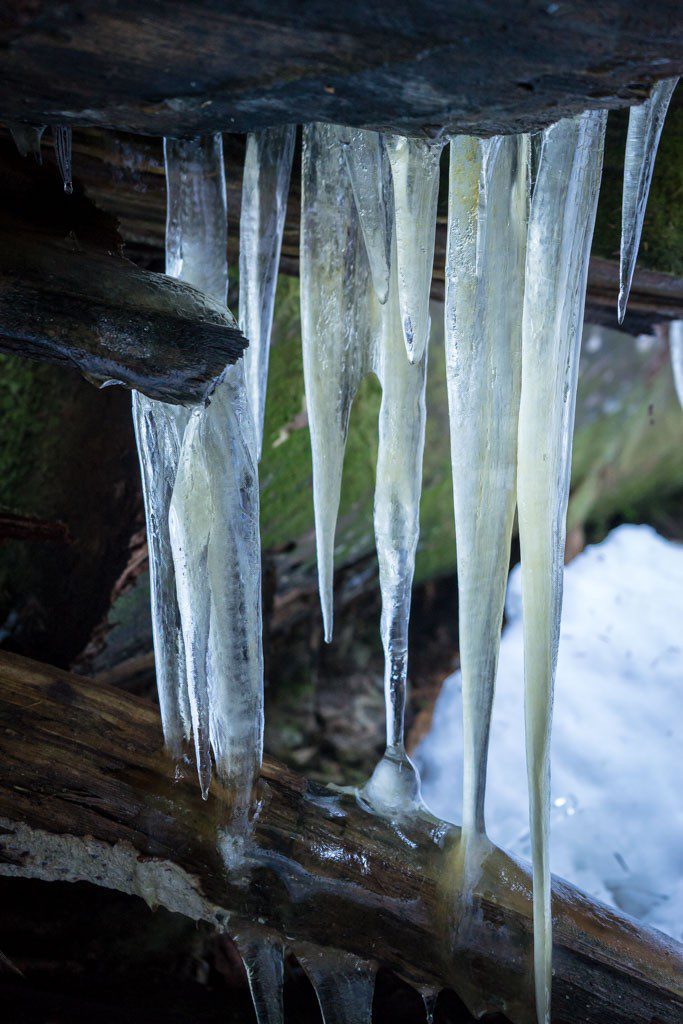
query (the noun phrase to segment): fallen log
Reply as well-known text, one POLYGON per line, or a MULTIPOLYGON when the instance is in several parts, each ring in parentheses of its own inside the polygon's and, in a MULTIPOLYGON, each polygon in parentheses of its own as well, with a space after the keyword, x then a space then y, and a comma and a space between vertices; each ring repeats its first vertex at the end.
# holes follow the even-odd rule
MULTIPOLYGON (((123 692, 9 654, 0 657, 0 873, 6 876, 88 882, 132 894, 232 933, 255 921, 284 935, 293 951, 303 942, 334 947, 386 966, 416 985, 455 988, 473 1012, 498 1011, 517 1023, 533 1020, 529 962, 531 935, 531 889, 528 869, 494 848, 484 861, 471 913, 460 913, 456 891, 459 829, 426 817, 394 827, 363 808, 354 795, 311 783, 266 758, 251 833, 241 849, 229 840, 230 807, 215 783, 206 803, 201 800, 192 764, 174 768, 163 752, 158 714, 150 704, 123 692)), ((564 881, 553 880, 554 966, 553 1022, 674 1022, 681 1019, 683 948, 674 941, 592 901, 564 881)))

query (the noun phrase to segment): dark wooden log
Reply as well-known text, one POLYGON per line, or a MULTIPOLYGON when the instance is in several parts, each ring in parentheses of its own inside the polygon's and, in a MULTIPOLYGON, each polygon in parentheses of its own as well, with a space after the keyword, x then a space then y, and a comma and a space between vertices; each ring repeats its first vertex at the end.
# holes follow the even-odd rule
MULTIPOLYGON (((230 841, 230 808, 221 789, 214 785, 206 803, 201 800, 191 764, 175 774, 162 749, 158 715, 151 705, 128 694, 5 653, 0 656, 0 873, 10 876, 83 881, 132 893, 197 920, 206 920, 234 934, 246 922, 258 922, 286 936, 294 952, 301 941, 335 947, 389 967, 415 984, 454 988, 473 1011, 502 1010, 511 1021, 531 1022, 533 1014, 529 967, 531 896, 528 869, 493 848, 484 860, 471 912, 464 912, 457 896, 460 830, 428 818, 392 826, 363 807, 353 795, 310 783, 269 759, 264 762, 258 806, 248 839, 241 845, 230 841)), ((682 948, 676 942, 588 899, 567 883, 554 879, 553 904, 555 936, 553 1018, 554 1022, 671 1023, 680 1020, 682 948)))
POLYGON ((653 80, 683 72, 683 27, 677 0, 649 4, 631 0, 575 0, 571 3, 510 3, 505 0, 393 0, 301 3, 297 0, 201 0, 148 0, 142 12, 138 0, 120 0, 115 5, 89 1, 15 3, 6 4, 0 23, 0 117, 22 121, 108 126, 157 135, 176 135, 219 130, 243 132, 268 125, 318 120, 430 133, 445 126, 462 132, 488 134, 535 128, 592 106, 616 107, 642 99, 653 80))

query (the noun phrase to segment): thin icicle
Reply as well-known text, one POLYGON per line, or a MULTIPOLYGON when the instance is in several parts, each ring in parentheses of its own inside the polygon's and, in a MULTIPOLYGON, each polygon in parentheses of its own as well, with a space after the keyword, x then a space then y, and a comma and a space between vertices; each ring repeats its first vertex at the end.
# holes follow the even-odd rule
POLYGON ((235 940, 246 970, 250 990, 256 1016, 257 1024, 284 1024, 283 994, 283 980, 284 952, 282 944, 277 938, 266 934, 262 935, 251 930, 245 934, 236 936, 235 940))
POLYGON ((521 337, 528 202, 529 138, 522 135, 481 140, 469 137, 454 138, 451 143, 445 307, 446 350, 459 591, 459 629, 463 698, 463 834, 483 833, 487 751, 516 496, 517 437, 521 375, 521 337))
POLYGON ((250 342, 245 355, 245 369, 249 396, 257 437, 257 459, 261 456, 270 343, 277 278, 296 132, 296 126, 282 126, 248 134, 247 139, 242 192, 240 223, 239 284, 239 327, 250 342))
POLYGON ((669 323, 669 341, 672 369, 676 394, 683 409, 683 320, 678 320, 669 323))
POLYGON ((352 402, 359 384, 370 367, 368 355, 375 330, 373 322, 373 291, 339 129, 325 124, 309 124, 303 128, 302 199, 300 257, 303 366, 313 462, 313 489, 319 586, 326 642, 331 642, 333 622, 334 537, 339 504, 344 453, 352 402))
POLYGON ((73 192, 72 172, 72 129, 67 126, 52 126, 52 132, 56 159, 59 170, 61 174, 65 193, 70 194, 73 192))
POLYGON ((296 950, 297 957, 313 986, 318 1000, 324 1024, 371 1024, 376 967, 350 954, 307 946, 296 950))
POLYGON ((630 108, 624 167, 620 261, 620 287, 618 301, 618 322, 623 323, 634 272, 657 151, 666 115, 678 78, 659 80, 654 86, 650 97, 643 104, 630 108))
MULTIPOLYGON (((187 667, 188 689, 201 787, 206 797, 211 777, 211 748, 220 780, 228 787, 237 812, 247 810, 262 757, 263 705, 258 478, 256 472, 254 436, 242 361, 228 368, 207 409, 194 409, 185 430, 169 515, 170 532, 187 667)), ((184 277, 225 303, 227 295, 227 209, 221 135, 183 141, 167 140, 165 148, 169 186, 179 181, 177 204, 169 210, 169 235, 178 241, 173 254, 184 277)))
POLYGON ((393 228, 391 172, 381 135, 376 132, 359 129, 347 129, 344 133, 344 153, 350 178, 376 293, 380 303, 386 303, 389 291, 390 267, 393 228))
POLYGON ((39 164, 42 163, 41 142, 43 134, 45 130, 45 126, 34 126, 18 122, 13 122, 8 124, 9 129, 16 146, 21 156, 25 157, 30 156, 34 158, 39 164))
POLYGON ((406 349, 411 362, 418 362, 424 353, 429 333, 429 303, 434 251, 439 179, 439 167, 442 143, 433 143, 418 139, 387 135, 384 139, 390 162, 393 182, 399 292, 399 298, 406 349))
POLYGON ((554 677, 558 650, 567 507, 579 353, 588 264, 601 173, 606 113, 592 110, 576 118, 563 120, 543 132, 538 172, 531 204, 526 259, 526 280, 523 315, 522 374, 518 445, 518 498, 524 623, 526 740, 534 887, 534 958, 537 1016, 542 1024, 549 1022, 552 963, 552 924, 548 838, 550 783, 549 749, 554 677))

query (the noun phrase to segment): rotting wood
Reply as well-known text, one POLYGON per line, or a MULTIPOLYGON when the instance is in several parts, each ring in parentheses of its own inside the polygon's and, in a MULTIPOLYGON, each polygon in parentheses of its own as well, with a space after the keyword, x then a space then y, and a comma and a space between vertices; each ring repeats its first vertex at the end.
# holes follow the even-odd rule
POLYGON ((220 130, 241 132, 269 125, 317 120, 429 133, 444 127, 463 133, 491 134, 537 128, 586 108, 623 106, 643 98, 653 80, 683 72, 683 29, 677 0, 649 4, 631 0, 575 0, 570 4, 511 4, 505 0, 472 3, 461 0, 379 0, 371 5, 354 0, 301 4, 299 0, 201 0, 147 0, 142 18, 137 0, 120 0, 115 5, 71 0, 57 4, 40 1, 8 4, 0 21, 0 117, 39 124, 101 125, 157 135, 177 135, 220 130))
MULTIPOLYGON (((353 796, 310 783, 271 760, 264 761, 259 804, 250 840, 240 852, 232 849, 221 829, 230 815, 222 793, 214 784, 207 803, 201 801, 192 766, 188 764, 177 781, 162 748, 158 714, 150 704, 123 692, 11 655, 0 655, 0 874, 49 880, 81 880, 135 894, 190 917, 207 920, 230 932, 242 922, 256 920, 287 935, 296 952, 296 941, 330 944, 384 964, 414 983, 454 987, 475 1010, 499 1010, 515 1021, 532 1020, 528 964, 531 898, 528 869, 497 851, 487 859, 476 887, 476 912, 466 919, 451 918, 446 910, 457 905, 452 887, 459 832, 453 827, 413 823, 396 830, 363 809, 353 796)), ((683 948, 672 940, 594 902, 558 878, 554 883, 555 971, 552 1019, 556 1022, 678 1022, 683 1006, 680 984, 683 948)))

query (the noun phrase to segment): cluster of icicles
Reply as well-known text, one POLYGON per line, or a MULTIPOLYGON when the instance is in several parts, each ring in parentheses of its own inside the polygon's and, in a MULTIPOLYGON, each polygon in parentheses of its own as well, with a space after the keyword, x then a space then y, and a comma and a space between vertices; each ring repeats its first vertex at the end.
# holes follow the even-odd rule
MULTIPOLYGON (((579 350, 589 254, 600 182, 606 112, 591 111, 553 125, 536 137, 451 138, 445 309, 448 390, 457 546, 464 726, 464 864, 483 843, 487 748, 514 513, 517 507, 522 560, 525 649, 526 738, 533 864, 536 1001, 539 1021, 549 1021, 552 949, 548 847, 550 722, 561 609, 564 544, 579 350)), ((374 372, 382 385, 374 520, 382 602, 381 633, 385 653, 386 753, 361 796, 377 813, 400 817, 421 808, 418 777, 405 751, 403 734, 411 590, 419 525, 431 282, 442 144, 320 124, 304 126, 300 266, 303 361, 311 441, 319 581, 326 640, 332 636, 334 538, 351 405, 363 376, 374 372)), ((230 367, 208 406, 186 410, 134 395, 133 408, 143 477, 149 541, 157 679, 166 743, 174 755, 193 736, 202 792, 208 792, 213 766, 246 818, 262 754, 263 701, 258 477, 273 306, 296 129, 287 126, 248 136, 241 211, 239 297, 240 326, 251 342, 244 361, 230 367)), ((221 135, 165 143, 168 202, 166 271, 226 302, 226 200, 221 135)), ((625 312, 659 135, 675 81, 659 83, 648 102, 632 111, 626 153, 619 313, 625 312)), ((306 968, 315 975, 325 1021, 370 1021, 372 979, 353 962, 346 973, 335 960, 336 982, 314 956, 306 968)), ((242 943, 260 1023, 281 1021, 281 949, 245 939, 242 943)), ((683 378, 683 333, 676 327, 674 341, 683 378)))

